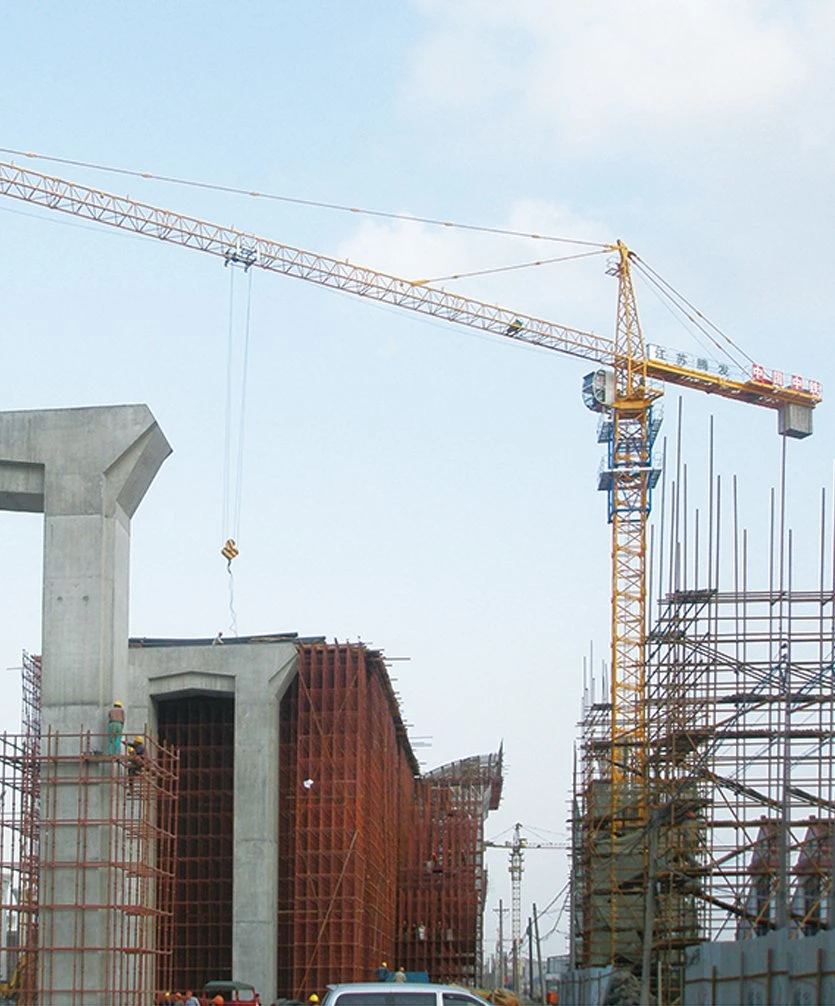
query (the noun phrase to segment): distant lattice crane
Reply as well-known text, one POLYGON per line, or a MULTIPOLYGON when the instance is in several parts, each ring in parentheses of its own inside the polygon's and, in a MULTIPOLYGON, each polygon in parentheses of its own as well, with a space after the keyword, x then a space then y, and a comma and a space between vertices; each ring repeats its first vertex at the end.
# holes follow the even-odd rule
POLYGON ((511 935, 513 986, 514 991, 518 991, 520 980, 519 953, 522 938, 521 923, 521 889, 524 866, 524 851, 528 849, 549 849, 566 851, 569 847, 564 843, 538 842, 529 842, 521 834, 523 825, 517 822, 514 827, 514 833, 511 841, 501 842, 485 841, 485 846, 495 848, 505 848, 510 850, 508 868, 511 880, 511 935))

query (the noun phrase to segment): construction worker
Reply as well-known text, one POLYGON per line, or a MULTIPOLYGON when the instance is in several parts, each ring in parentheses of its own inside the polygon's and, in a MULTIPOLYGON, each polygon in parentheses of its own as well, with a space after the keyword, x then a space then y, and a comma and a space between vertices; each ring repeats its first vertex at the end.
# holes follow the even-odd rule
POLYGON ((184 1006, 200 1006, 199 1001, 191 989, 186 989, 186 996, 184 1006))
POLYGON ((375 980, 379 982, 384 982, 388 981, 389 975, 389 970, 387 964, 384 960, 379 967, 374 971, 375 980))
POLYGON ((399 983, 403 983, 407 982, 407 977, 405 971, 405 969, 402 965, 397 971, 394 976, 393 981, 399 983))
POLYGON ((128 782, 130 787, 133 780, 141 771, 143 767, 145 759, 145 746, 143 737, 140 735, 136 735, 133 740, 127 744, 128 768, 128 782))
POLYGON ((117 700, 114 703, 108 714, 108 755, 118 755, 121 750, 121 741, 125 718, 125 713, 122 702, 117 700))
POLYGON ((319 998, 317 994, 314 993, 309 996, 308 1001, 311 1004, 319 1004, 319 998))
POLYGON ((211 1001, 214 1006, 224 1006, 224 1002, 225 1002, 224 998, 221 994, 217 994, 211 1001))

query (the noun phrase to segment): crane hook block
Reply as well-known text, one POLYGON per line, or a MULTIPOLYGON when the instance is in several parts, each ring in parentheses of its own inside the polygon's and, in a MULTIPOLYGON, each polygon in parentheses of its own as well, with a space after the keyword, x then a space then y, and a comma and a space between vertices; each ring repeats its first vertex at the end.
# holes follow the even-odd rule
POLYGON ((226 561, 230 564, 233 559, 238 556, 239 551, 234 540, 230 538, 225 543, 221 551, 222 556, 228 560, 226 561))

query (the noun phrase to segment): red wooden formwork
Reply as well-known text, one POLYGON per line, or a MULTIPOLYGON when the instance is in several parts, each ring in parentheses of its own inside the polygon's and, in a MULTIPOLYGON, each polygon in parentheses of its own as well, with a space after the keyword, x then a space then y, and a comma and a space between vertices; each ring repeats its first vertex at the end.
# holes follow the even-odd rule
POLYGON ((234 758, 234 701, 231 697, 192 696, 158 702, 158 730, 160 739, 179 753, 178 829, 175 842, 174 899, 171 939, 171 972, 162 989, 201 989, 206 980, 232 978, 234 758))
POLYGON ((399 899, 398 958, 408 971, 426 971, 433 980, 475 984, 480 980, 483 906, 486 892, 486 876, 483 859, 483 824, 489 810, 498 808, 502 783, 502 751, 494 755, 477 756, 443 766, 418 779, 410 840, 405 844, 399 899))
POLYGON ((329 982, 366 980, 381 960, 392 956, 396 929, 397 888, 400 835, 399 822, 409 816, 414 797, 414 779, 418 771, 381 654, 357 644, 299 644, 299 674, 282 700, 280 712, 278 994, 305 998, 313 992, 321 992, 329 982))

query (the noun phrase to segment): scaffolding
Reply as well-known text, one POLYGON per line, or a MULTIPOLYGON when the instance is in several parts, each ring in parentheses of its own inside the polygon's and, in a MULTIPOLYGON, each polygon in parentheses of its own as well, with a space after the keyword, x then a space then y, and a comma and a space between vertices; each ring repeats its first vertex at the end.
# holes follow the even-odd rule
POLYGON ((613 839, 607 828, 608 780, 605 775, 609 705, 605 702, 590 704, 584 716, 578 798, 576 925, 582 966, 607 963, 614 943, 614 962, 634 967, 641 961, 644 944, 647 878, 654 878, 655 894, 652 958, 667 990, 679 987, 686 948, 709 939, 753 938, 787 926, 806 936, 832 924, 832 832, 835 805, 833 743, 835 728, 833 591, 787 593, 680 591, 670 595, 650 637, 647 685, 649 827, 613 839), (609 926, 608 884, 611 841, 617 850, 619 929, 609 926), (650 867, 650 841, 657 843, 650 867), (781 610, 783 630, 776 624, 781 610))
POLYGON ((141 768, 120 756, 103 755, 107 737, 86 732, 74 734, 41 731, 38 711, 40 660, 24 655, 24 734, 0 736, 0 843, 4 901, 0 908, 7 927, 4 936, 8 972, 4 977, 20 1006, 39 1004, 133 1006, 138 1002, 151 1002, 168 980, 173 836, 176 826, 176 760, 171 751, 146 738, 146 753, 141 768))
POLYGON ((628 776, 613 813, 610 762, 612 747, 611 705, 605 682, 597 698, 593 679, 584 698, 573 801, 572 956, 575 967, 615 965, 633 970, 665 1004, 681 1001, 686 961, 694 946, 711 940, 756 939, 782 929, 795 940, 835 926, 832 855, 835 814, 835 589, 832 532, 827 533, 826 494, 821 494, 815 590, 796 588, 796 566, 809 576, 809 563, 794 555, 794 534, 786 525, 786 464, 784 448, 780 486, 770 494, 770 537, 755 551, 739 519, 737 485, 733 480, 731 521, 721 522, 721 482, 711 476, 706 522, 697 511, 687 520, 686 473, 679 464, 669 492, 670 503, 656 543, 657 582, 667 585, 658 600, 645 651, 645 747, 636 761, 644 771, 628 776), (751 588, 760 576, 766 589, 751 588), (630 809, 643 805, 643 817, 630 809), (670 543, 664 560, 664 536, 670 543))
POLYGON ((381 654, 360 644, 299 644, 299 673, 280 702, 278 973, 279 994, 304 999, 313 991, 322 991, 329 982, 368 980, 382 959, 389 959, 394 949, 398 860, 402 821, 410 812, 418 769, 381 654))
POLYGON ((334 981, 368 981, 382 961, 414 971, 428 971, 431 978, 473 982, 480 973, 481 922, 486 884, 483 860, 483 823, 488 811, 498 806, 502 782, 502 754, 464 759, 422 776, 412 750, 382 653, 362 645, 317 642, 298 643, 299 673, 279 703, 279 793, 278 994, 303 999, 334 981))
POLYGON ((660 915, 655 946, 667 956, 674 949, 671 934, 679 935, 685 946, 704 939, 750 938, 788 927, 807 934, 829 925, 831 880, 830 837, 833 803, 833 729, 835 725, 833 592, 681 592, 671 596, 653 634, 647 703, 654 723, 652 789, 655 807, 677 823, 680 850, 666 880, 658 879, 673 900, 660 915))
POLYGON ((398 960, 410 971, 425 971, 438 980, 480 984, 482 968, 483 915, 487 883, 484 855, 483 826, 489 812, 498 808, 502 789, 502 749, 498 753, 459 760, 427 773, 417 781, 414 825, 406 851, 406 865, 401 873, 400 894, 398 960))

